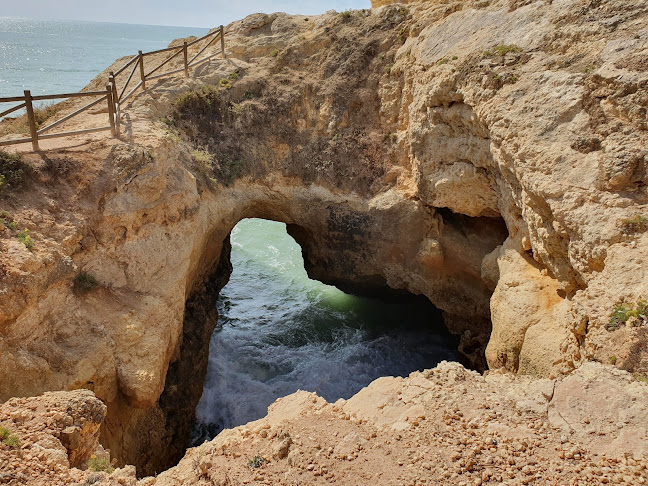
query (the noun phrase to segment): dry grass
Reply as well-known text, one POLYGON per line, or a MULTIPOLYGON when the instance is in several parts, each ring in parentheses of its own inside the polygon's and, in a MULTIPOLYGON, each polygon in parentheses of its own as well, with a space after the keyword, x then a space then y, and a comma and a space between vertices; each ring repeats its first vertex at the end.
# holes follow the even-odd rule
MULTIPOLYGON (((29 126, 27 116, 25 115, 15 118, 8 118, 0 122, 0 137, 12 134, 29 135, 29 126)), ((59 109, 56 105, 48 105, 34 110, 37 128, 41 127, 58 113, 59 109)))

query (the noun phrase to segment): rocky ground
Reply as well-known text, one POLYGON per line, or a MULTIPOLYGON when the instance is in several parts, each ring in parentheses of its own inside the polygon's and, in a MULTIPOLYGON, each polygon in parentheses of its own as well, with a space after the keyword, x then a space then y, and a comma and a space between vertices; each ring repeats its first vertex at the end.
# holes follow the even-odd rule
POLYGON ((268 417, 222 433, 214 440, 189 450, 179 465, 157 476, 136 480, 133 467, 110 471, 85 469, 88 461, 97 445, 96 431, 105 407, 88 392, 56 393, 32 399, 14 399, 0 406, 0 424, 11 429, 22 440, 18 450, 0 446, 0 484, 20 485, 109 485, 150 486, 276 484, 297 485, 323 484, 448 485, 557 485, 644 484, 648 479, 648 385, 639 383, 626 373, 594 363, 582 367, 567 378, 556 380, 519 379, 507 374, 480 375, 454 363, 443 363, 434 369, 401 378, 380 378, 349 400, 329 404, 315 394, 301 391, 277 401, 269 409, 268 417), (84 470, 68 467, 75 464, 84 470))

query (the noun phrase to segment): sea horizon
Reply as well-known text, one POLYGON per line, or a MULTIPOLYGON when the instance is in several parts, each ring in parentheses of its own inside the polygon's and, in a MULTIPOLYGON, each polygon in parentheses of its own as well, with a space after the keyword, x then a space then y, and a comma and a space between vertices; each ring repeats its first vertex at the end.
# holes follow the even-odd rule
POLYGON ((64 18, 48 18, 30 17, 12 16, 0 15, 0 21, 7 19, 13 20, 36 21, 68 22, 79 23, 92 23, 103 24, 124 25, 135 26, 158 27, 180 28, 199 29, 211 29, 218 26, 217 25, 210 27, 205 27, 182 25, 152 24, 128 22, 103 21, 101 20, 84 20, 64 18))
MULTIPOLYGON (((174 39, 205 35, 210 28, 204 28, 95 21, 38 19, 2 16, 0 20, 0 97, 21 96, 25 90, 30 90, 33 95, 41 95, 80 91, 109 66, 122 57, 136 55, 139 49, 145 52, 167 47, 174 39)), ((3 103, 0 110, 10 108, 10 104, 3 103)))

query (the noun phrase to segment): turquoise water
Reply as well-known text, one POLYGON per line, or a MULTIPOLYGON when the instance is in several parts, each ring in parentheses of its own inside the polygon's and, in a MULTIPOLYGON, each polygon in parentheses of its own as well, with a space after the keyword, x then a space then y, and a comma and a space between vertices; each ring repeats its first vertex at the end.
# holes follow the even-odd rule
MULTIPOLYGON (((200 36, 206 34, 209 29, 92 22, 35 20, 0 18, 0 97, 19 96, 28 88, 34 94, 52 94, 80 90, 117 59, 124 56, 137 54, 138 50, 149 51, 167 47, 172 40, 193 35, 200 36)), ((7 108, 11 105, 2 105, 7 108)))
POLYGON ((194 445, 214 436, 222 429, 240 425, 265 416, 267 407, 276 399, 301 389, 316 392, 329 401, 350 397, 380 376, 406 376, 413 371, 433 367, 442 360, 458 360, 455 343, 443 330, 438 311, 425 299, 414 298, 391 303, 349 295, 335 288, 309 279, 304 269, 301 248, 287 233, 284 224, 258 219, 246 219, 237 225, 231 234, 233 275, 218 299, 219 325, 210 342, 209 366, 202 397, 197 409, 197 424, 193 439, 194 445))

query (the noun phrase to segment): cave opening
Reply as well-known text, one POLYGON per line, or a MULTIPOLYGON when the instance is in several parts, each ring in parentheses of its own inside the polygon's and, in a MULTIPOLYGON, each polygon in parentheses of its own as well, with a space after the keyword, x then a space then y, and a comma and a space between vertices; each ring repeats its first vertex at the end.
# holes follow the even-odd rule
POLYGON ((380 298, 355 296, 309 278, 305 270, 301 246, 287 233, 285 224, 264 219, 244 219, 232 230, 230 259, 233 270, 226 285, 213 303, 218 311, 218 323, 210 341, 207 371, 202 396, 198 404, 190 444, 196 445, 212 438, 225 428, 230 428, 264 417, 271 403, 300 389, 315 392, 330 402, 349 398, 380 376, 406 376, 415 371, 433 367, 443 360, 460 361, 456 339, 445 328, 441 312, 425 297, 402 292, 381 292, 380 298))

